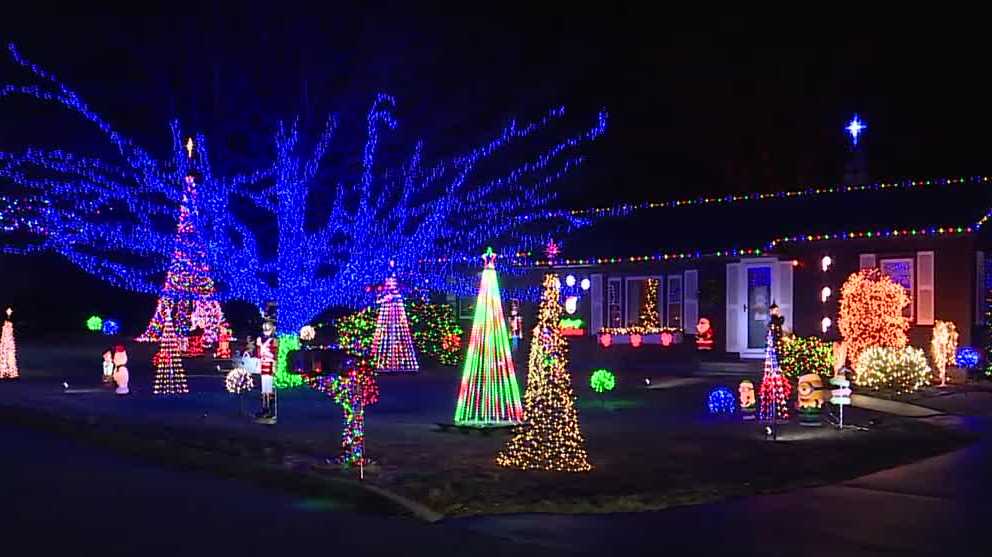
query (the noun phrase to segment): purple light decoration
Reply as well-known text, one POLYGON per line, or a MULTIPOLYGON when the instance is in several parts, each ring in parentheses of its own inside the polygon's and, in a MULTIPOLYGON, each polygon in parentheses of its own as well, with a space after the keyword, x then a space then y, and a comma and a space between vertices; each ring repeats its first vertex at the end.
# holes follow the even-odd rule
POLYGON ((861 134, 867 127, 860 119, 856 113, 846 128, 845 128, 852 138, 852 142, 855 147, 858 143, 859 137, 861 134))

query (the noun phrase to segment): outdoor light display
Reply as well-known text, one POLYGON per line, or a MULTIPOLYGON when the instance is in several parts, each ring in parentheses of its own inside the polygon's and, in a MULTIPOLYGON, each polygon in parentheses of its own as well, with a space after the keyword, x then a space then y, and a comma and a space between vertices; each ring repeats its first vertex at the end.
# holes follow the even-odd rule
POLYGON ((123 288, 150 293, 160 290, 153 280, 172 258, 171 241, 157 228, 163 216, 174 214, 179 199, 175 188, 192 169, 202 181, 198 208, 213 279, 224 286, 223 299, 240 299, 259 307, 271 299, 278 303, 281 330, 294 332, 332 306, 363 307, 371 300, 364 286, 379 280, 378 272, 393 258, 409 283, 438 289, 452 273, 449 265, 419 265, 419 261, 457 250, 462 255, 481 249, 482 238, 497 237, 513 252, 539 240, 533 228, 541 226, 540 238, 589 223, 592 219, 568 216, 548 209, 555 197, 554 183, 584 164, 583 149, 606 131, 607 114, 600 111, 586 127, 570 128, 564 107, 555 107, 530 120, 513 119, 481 143, 467 148, 462 154, 433 160, 424 156, 432 150, 418 142, 406 149, 397 147, 396 99, 383 93, 373 98, 357 143, 338 131, 338 118, 330 115, 316 138, 304 138, 298 120, 291 117, 275 127, 270 159, 256 162, 258 166, 215 175, 209 161, 205 138, 197 135, 189 151, 178 124, 173 124, 171 152, 159 158, 101 118, 78 94, 47 71, 25 59, 11 45, 9 54, 22 73, 0 84, 0 98, 21 97, 46 103, 91 125, 106 141, 86 151, 115 150, 113 164, 58 148, 29 149, 22 153, 0 152, 0 174, 18 186, 53 201, 30 230, 39 238, 19 252, 58 252, 88 272, 123 288), (340 154, 360 154, 360 176, 334 175, 340 154), (336 188, 325 219, 310 223, 322 196, 313 194, 328 184, 336 188), (241 218, 245 204, 275 226, 257 226, 241 218), (122 209, 113 214, 103 210, 110 206, 122 209), (378 148, 388 139, 389 151, 378 148))
POLYGON ((560 282, 556 274, 546 274, 543 283, 544 292, 540 302, 536 324, 533 330, 528 367, 528 380, 524 403, 524 424, 517 430, 496 459, 497 465, 526 470, 535 469, 570 472, 583 472, 591 469, 579 425, 567 364, 567 343, 557 327, 562 315, 560 300, 560 282))
POLYGON ((412 373, 418 371, 419 367, 416 356, 413 340, 405 310, 403 298, 399 291, 395 275, 386 278, 379 301, 379 308, 375 331, 372 339, 371 357, 374 368, 379 372, 390 373, 412 373))
POLYGON ((820 265, 823 272, 827 272, 831 266, 833 262, 832 258, 828 255, 821 257, 820 265))
POLYGON ((826 303, 832 293, 830 287, 824 286, 821 290, 820 299, 822 303, 826 303))
POLYGON ((233 338, 233 332, 230 326, 226 321, 221 323, 219 331, 219 335, 216 350, 214 355, 216 359, 230 359, 232 355, 230 343, 233 338))
POLYGON ((597 369, 592 374, 590 378, 590 386, 594 392, 601 393, 611 391, 615 388, 616 382, 615 375, 610 371, 606 369, 597 369))
POLYGON ((660 280, 656 279, 646 279, 645 286, 641 299, 639 319, 639 325, 646 329, 660 328, 658 304, 660 280))
POLYGON ((216 294, 214 282, 210 275, 206 246, 199 229, 199 219, 197 183, 192 175, 187 175, 184 180, 185 186, 180 202, 177 228, 173 241, 171 259, 155 312, 145 332, 135 340, 142 342, 156 342, 161 338, 166 313, 171 313, 170 318, 179 336, 187 337, 192 327, 201 326, 204 332, 204 341, 211 345, 217 340, 220 323, 224 320, 216 294))
POLYGON ((825 334, 829 330, 833 323, 829 317, 823 317, 820 323, 821 333, 825 334))
POLYGON ((637 333, 632 333, 629 337, 629 341, 631 346, 636 348, 641 346, 642 342, 642 335, 637 333))
POLYGON ((312 341, 316 336, 316 331, 314 327, 310 325, 306 325, 300 329, 299 336, 300 340, 307 341, 312 341))
POLYGON ((584 321, 578 318, 563 318, 559 324, 561 331, 564 336, 582 336, 585 334, 584 321))
POLYGON ((959 347, 956 354, 956 365, 961 368, 969 369, 973 369, 978 366, 980 357, 978 351, 974 348, 969 346, 959 347))
POLYGON ((833 352, 831 344, 815 337, 806 337, 788 336, 779 345, 779 351, 778 356, 781 369, 788 378, 795 379, 802 375, 815 374, 828 377, 832 375, 834 370, 833 363, 833 352))
POLYGON ((96 315, 92 315, 86 320, 85 325, 87 329, 92 332, 101 332, 103 328, 103 320, 100 316, 96 315))
POLYGON ((169 313, 166 313, 161 335, 159 352, 156 356, 156 370, 153 387, 153 394, 158 395, 188 394, 188 389, 185 372, 182 365, 178 339, 169 313))
POLYGON ((566 286, 570 287, 574 287, 576 283, 576 279, 574 275, 570 274, 566 276, 565 282, 566 286))
POLYGON ((598 336, 599 344, 605 348, 615 344, 629 344, 635 348, 647 343, 659 344, 665 347, 682 341, 682 329, 668 327, 646 328, 639 326, 630 327, 605 327, 600 329, 598 336))
POLYGON ((567 296, 565 299, 565 314, 571 315, 575 313, 577 309, 578 296, 567 296))
POLYGON ((366 406, 373 404, 378 398, 378 391, 374 381, 374 371, 368 363, 362 360, 357 360, 351 369, 346 369, 335 375, 304 376, 304 380, 311 388, 326 395, 341 406, 344 416, 344 425, 342 431, 342 452, 338 462, 343 466, 362 466, 366 465, 364 417, 366 406))
POLYGON ((855 382, 858 386, 876 390, 883 389, 892 389, 900 394, 914 392, 929 384, 932 372, 924 352, 916 347, 895 348, 878 346, 866 349, 858 360, 855 370, 855 382))
POLYGON ((696 326, 696 344, 697 350, 712 350, 714 343, 714 335, 710 320, 705 317, 700 317, 696 326))
POLYGON ((752 382, 748 379, 745 379, 740 382, 739 388, 740 406, 743 420, 754 420, 756 409, 756 403, 755 390, 752 382))
POLYGON ((733 415, 737 403, 736 399, 730 389, 720 386, 710 390, 707 399, 707 408, 709 413, 715 415, 733 415))
POLYGON ((852 143, 855 147, 858 143, 860 136, 867 127, 860 119, 856 113, 845 129, 851 137, 852 143))
POLYGON ((124 344, 115 345, 112 357, 112 362, 114 366, 113 379, 116 385, 115 394, 121 395, 125 395, 129 394, 129 371, 126 365, 128 362, 128 356, 124 344))
MULTIPOLYGON (((404 299, 405 310, 418 354, 434 357, 443 365, 456 365, 459 361, 463 331, 458 323, 453 308, 446 304, 432 304, 404 299)), ((355 356, 365 356, 369 354, 376 325, 377 313, 376 308, 371 307, 338 319, 335 323, 338 334, 338 344, 344 349, 355 356)))
POLYGON ((904 287, 892 281, 890 277, 878 269, 872 268, 859 271, 850 275, 841 290, 838 327, 846 345, 848 359, 857 367, 860 354, 870 347, 882 347, 901 348, 907 345, 906 331, 909 327, 908 319, 902 314, 903 308, 911 302, 904 287))
POLYGON ((947 381, 946 372, 947 366, 954 363, 957 350, 958 336, 954 322, 936 320, 932 334, 931 349, 931 355, 940 386, 946 386, 947 381))
POLYGON ((101 327, 102 331, 102 334, 109 336, 115 335, 119 334, 120 329, 120 325, 118 321, 113 319, 108 318, 108 319, 103 320, 101 327))
POLYGON ((290 351, 299 349, 300 345, 299 337, 295 334, 277 334, 275 371, 273 381, 275 388, 282 389, 294 388, 302 385, 303 381, 301 377, 297 375, 289 373, 288 368, 287 356, 290 351))
POLYGON ((16 351, 16 344, 14 334, 13 323, 11 319, 13 311, 11 308, 6 308, 4 321, 0 335, 0 379, 16 379, 19 375, 16 351))
POLYGON ((821 410, 827 391, 823 390, 824 386, 820 375, 815 373, 805 374, 798 377, 797 399, 797 407, 799 415, 800 426, 815 427, 822 425, 820 420, 821 410))
MULTIPOLYGON (((503 312, 495 263, 496 255, 490 247, 483 256, 484 266, 478 296, 476 302, 471 334, 465 361, 454 417, 454 424, 475 427, 488 427, 518 424, 523 420, 523 410, 511 352, 509 338, 503 312)), ((551 325, 557 330, 557 326, 561 318, 560 313, 551 325)))
POLYGON ((665 347, 669 346, 673 343, 674 337, 671 332, 665 331, 660 333, 659 338, 660 344, 665 347))
POLYGON ((234 394, 241 394, 252 390, 254 386, 253 379, 248 371, 240 367, 236 367, 227 374, 225 380, 225 387, 228 392, 234 394))
POLYGON ((108 384, 113 381, 114 365, 112 358, 113 354, 111 350, 109 349, 104 351, 102 355, 103 359, 102 366, 102 378, 103 382, 108 384))
POLYGON ((609 333, 600 333, 598 337, 599 344, 605 348, 611 346, 612 342, 612 335, 609 333))
POLYGON ((759 417, 762 422, 777 422, 788 421, 789 417, 788 404, 788 399, 791 393, 791 386, 781 371, 778 360, 776 343, 771 330, 769 330, 766 339, 766 354, 764 366, 764 374, 759 393, 760 404, 759 417))
POLYGON ((583 278, 580 283, 580 285, 581 289, 585 291, 589 290, 591 286, 591 282, 589 278, 583 278))

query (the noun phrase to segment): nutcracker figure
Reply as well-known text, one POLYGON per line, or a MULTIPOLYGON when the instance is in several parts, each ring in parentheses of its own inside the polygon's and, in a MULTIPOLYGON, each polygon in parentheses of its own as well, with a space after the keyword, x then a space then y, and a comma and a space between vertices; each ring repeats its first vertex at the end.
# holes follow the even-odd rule
POLYGON ((276 397, 274 387, 274 376, 278 351, 278 340, 276 336, 275 322, 267 318, 262 327, 263 335, 256 340, 256 355, 258 359, 261 377, 262 406, 261 410, 256 416, 256 423, 275 424, 277 418, 276 397))
POLYGON ((523 334, 523 322, 519 310, 519 304, 518 300, 511 300, 510 320, 509 318, 510 327, 511 347, 512 351, 516 351, 518 347, 523 334))

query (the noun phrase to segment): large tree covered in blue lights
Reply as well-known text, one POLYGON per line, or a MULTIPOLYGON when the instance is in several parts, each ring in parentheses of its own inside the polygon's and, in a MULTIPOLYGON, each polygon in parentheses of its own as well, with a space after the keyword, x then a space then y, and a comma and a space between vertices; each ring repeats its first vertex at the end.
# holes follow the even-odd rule
POLYGON ((59 253, 86 271, 125 289, 157 293, 172 255, 174 220, 185 177, 194 171, 199 188, 198 225, 207 246, 207 256, 222 299, 241 299, 261 306, 272 299, 278 303, 280 329, 292 332, 331 305, 354 306, 369 303, 368 286, 379 280, 378 272, 392 259, 405 283, 428 289, 444 289, 450 284, 450 261, 478 252, 482 245, 497 244, 506 252, 538 245, 555 233, 587 223, 584 219, 548 208, 557 196, 550 185, 582 163, 581 146, 605 132, 606 114, 601 112, 592 125, 553 142, 545 138, 564 122, 565 109, 556 107, 530 123, 511 122, 489 140, 459 156, 426 163, 423 142, 417 142, 399 164, 379 161, 380 137, 397 128, 394 97, 379 93, 369 109, 360 171, 354 176, 326 176, 328 153, 338 127, 338 117, 330 115, 317 138, 302 139, 297 121, 281 122, 276 127, 272 160, 247 173, 214 175, 205 136, 194 136, 196 169, 190 167, 186 136, 177 121, 171 124, 171 155, 159 159, 112 126, 56 77, 23 58, 11 44, 10 55, 31 76, 28 84, 0 84, 0 97, 23 96, 54 104, 92 123, 115 152, 114 160, 78 155, 59 149, 30 148, 19 152, 0 152, 0 185, 11 194, 31 199, 30 240, 4 246, 5 251, 59 253))

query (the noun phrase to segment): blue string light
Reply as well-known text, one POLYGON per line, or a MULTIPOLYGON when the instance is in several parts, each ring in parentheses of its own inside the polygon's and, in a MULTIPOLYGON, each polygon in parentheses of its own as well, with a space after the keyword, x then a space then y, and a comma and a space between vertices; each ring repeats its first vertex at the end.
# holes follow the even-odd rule
POLYGON ((196 172, 198 190, 197 227, 205 243, 210 267, 222 300, 241 299, 262 307, 268 301, 278 302, 279 330, 296 331, 326 308, 337 305, 357 307, 371 302, 366 286, 379 281, 378 270, 394 259, 402 281, 416 288, 471 293, 475 287, 470 281, 448 280, 459 273, 440 257, 474 255, 484 246, 497 241, 510 254, 591 222, 589 218, 547 209, 558 195, 548 186, 584 163, 577 150, 606 132, 607 114, 601 111, 592 125, 549 146, 537 137, 564 123, 565 108, 554 108, 530 123, 511 122, 490 140, 462 155, 425 164, 422 143, 417 143, 405 164, 389 167, 378 158, 381 134, 397 129, 394 97, 377 94, 368 113, 361 173, 357 180, 338 179, 328 220, 314 229, 306 220, 308 201, 339 123, 331 115, 311 147, 303 147, 297 121, 279 123, 274 139, 274 160, 255 171, 231 176, 215 176, 209 163, 206 137, 194 136, 195 151, 189 154, 178 122, 172 122, 172 155, 160 161, 123 135, 52 74, 23 58, 13 45, 8 46, 12 59, 34 76, 37 84, 0 86, 0 97, 25 96, 60 106, 95 125, 121 157, 119 165, 58 150, 29 149, 22 153, 0 152, 0 178, 13 183, 43 201, 3 212, 19 216, 0 221, 0 230, 32 231, 35 240, 24 245, 4 245, 9 252, 51 251, 63 255, 79 267, 115 285, 134 291, 156 293, 172 254, 175 219, 186 175, 196 172), (268 238, 257 223, 246 223, 235 216, 235 208, 246 202, 275 220, 274 238, 268 238), (482 172, 499 164, 508 149, 526 142, 525 162, 493 177, 482 172))

